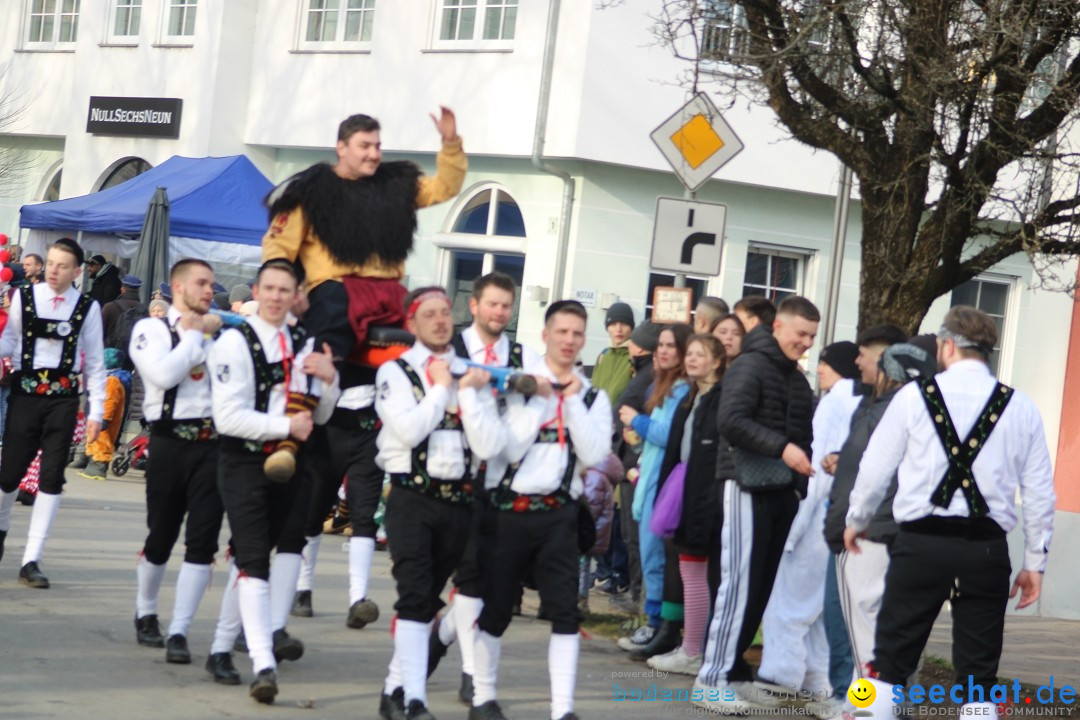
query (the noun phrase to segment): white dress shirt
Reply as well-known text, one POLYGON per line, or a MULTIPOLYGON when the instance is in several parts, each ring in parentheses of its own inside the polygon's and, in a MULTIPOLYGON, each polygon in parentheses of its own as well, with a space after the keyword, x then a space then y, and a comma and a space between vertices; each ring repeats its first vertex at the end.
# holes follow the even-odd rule
MULTIPOLYGON (((510 488, 520 494, 545 495, 553 493, 559 488, 566 470, 569 457, 568 448, 557 443, 537 443, 536 438, 542 427, 557 427, 560 399, 556 393, 546 399, 536 394, 526 402, 523 395, 512 393, 506 395, 506 409, 503 416, 507 431, 507 441, 500 465, 520 463, 510 488)), ((571 487, 571 496, 577 498, 583 490, 581 475, 585 468, 596 466, 611 452, 612 412, 606 392, 598 392, 590 409, 585 406, 584 397, 591 385, 583 376, 579 394, 561 400, 564 429, 573 445, 576 461, 571 487)), ((544 361, 528 369, 530 373, 556 381, 555 376, 544 361)), ((490 467, 485 484, 487 488, 495 488, 503 477, 501 472, 492 472, 490 467)))
MULTIPOLYGON (((255 410, 255 371, 248 343, 239 329, 231 328, 224 331, 211 349, 209 361, 211 375, 213 420, 219 434, 260 442, 284 439, 290 435, 290 420, 285 415, 287 395, 284 383, 275 384, 271 389, 266 413, 255 410)), ((294 392, 309 393, 308 376, 300 370, 305 359, 314 349, 314 339, 309 336, 299 353, 294 352, 288 325, 274 326, 257 316, 250 316, 245 319, 256 332, 267 361, 273 363, 281 361, 283 357, 279 332, 283 334, 286 350, 294 356, 289 389, 294 392)), ((313 413, 315 424, 323 424, 330 418, 340 393, 337 373, 329 386, 314 378, 309 392, 319 396, 319 403, 313 413)))
POLYGON ((164 321, 157 318, 146 318, 139 321, 132 330, 129 348, 129 354, 144 382, 145 392, 143 404, 144 416, 150 422, 160 420, 165 392, 176 387, 177 392, 172 414, 174 420, 208 418, 212 415, 211 383, 206 364, 213 341, 198 330, 185 330, 179 326, 181 314, 175 307, 170 306, 166 318, 169 327, 175 328, 179 336, 179 343, 173 349, 171 334, 164 321))
MULTIPOLYGON (((931 496, 948 470, 948 460, 918 385, 911 382, 897 393, 870 439, 851 495, 847 526, 859 531, 866 528, 883 498, 894 473, 898 474, 898 488, 893 503, 894 516, 898 524, 931 516, 966 517, 970 513, 964 496, 958 489, 946 509, 931 504, 931 496)), ((1016 390, 972 465, 974 478, 988 508, 988 516, 1009 533, 1017 524, 1017 514, 1014 507, 1017 485, 1024 508, 1024 531, 1026 542, 1024 569, 1044 572, 1051 537, 1055 497, 1050 459, 1040 414, 1028 397, 1016 390)), ((985 364, 976 360, 960 360, 935 378, 960 439, 966 439, 998 383, 985 364)))
MULTIPOLYGON (((104 366, 104 336, 100 307, 95 300, 90 304, 80 331, 72 372, 77 373, 82 371, 89 399, 89 420, 101 422, 104 416, 106 374, 104 366)), ((72 286, 59 296, 43 281, 32 286, 37 318, 52 320, 70 320, 81 294, 72 286), (54 297, 63 297, 62 301, 54 303, 54 297)), ((15 292, 12 298, 7 324, 0 339, 0 357, 11 357, 13 369, 19 372, 22 361, 23 321, 22 292, 15 292)), ((34 364, 36 369, 55 369, 60 365, 64 342, 58 339, 35 339, 34 364)))
MULTIPOLYGON (((470 360, 476 363, 485 364, 487 347, 481 339, 475 325, 471 325, 460 333, 470 360)), ((494 344, 493 350, 496 357, 495 365, 503 367, 509 367, 510 341, 504 332, 494 344)), ((532 367, 541 362, 540 356, 530 348, 522 344, 522 365, 523 369, 532 367)))
POLYGON ((430 477, 442 480, 458 480, 466 473, 464 449, 469 447, 477 461, 493 457, 501 452, 505 444, 505 431, 500 420, 493 395, 486 389, 456 388, 456 382, 447 387, 431 384, 425 371, 429 358, 435 357, 446 362, 453 373, 464 373, 467 369, 465 362, 457 356, 452 348, 436 357, 425 344, 418 341, 400 357, 412 367, 420 379, 425 391, 423 398, 418 400, 412 383, 397 362, 386 362, 379 369, 376 376, 377 394, 375 405, 382 424, 377 440, 377 465, 388 473, 409 473, 412 468, 412 450, 426 438, 428 442, 426 467, 430 477), (446 412, 459 413, 464 431, 437 429, 446 412))

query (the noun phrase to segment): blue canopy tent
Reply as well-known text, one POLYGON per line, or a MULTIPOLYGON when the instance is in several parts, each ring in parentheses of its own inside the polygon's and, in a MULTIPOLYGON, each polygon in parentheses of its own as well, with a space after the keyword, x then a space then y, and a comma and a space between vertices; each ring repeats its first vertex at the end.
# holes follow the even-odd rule
POLYGON ((263 201, 274 185, 244 156, 193 158, 174 156, 156 167, 121 184, 97 193, 40 204, 24 205, 20 210, 20 227, 32 230, 26 246, 28 251, 41 253, 47 243, 63 235, 74 235, 88 252, 111 253, 123 259, 135 255, 148 205, 158 186, 166 189, 170 203, 169 264, 183 257, 198 257, 212 262, 223 285, 249 279, 261 258, 261 239, 268 225, 267 214, 263 201))

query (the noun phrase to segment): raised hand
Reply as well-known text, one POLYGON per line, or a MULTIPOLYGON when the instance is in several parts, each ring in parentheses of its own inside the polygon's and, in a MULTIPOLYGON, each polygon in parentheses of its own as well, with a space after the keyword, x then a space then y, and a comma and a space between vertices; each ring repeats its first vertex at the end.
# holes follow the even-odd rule
POLYGON ((454 140, 458 137, 457 133, 456 118, 454 112, 450 109, 444 106, 440 106, 440 115, 438 118, 433 114, 429 114, 437 130, 440 134, 444 142, 454 140))

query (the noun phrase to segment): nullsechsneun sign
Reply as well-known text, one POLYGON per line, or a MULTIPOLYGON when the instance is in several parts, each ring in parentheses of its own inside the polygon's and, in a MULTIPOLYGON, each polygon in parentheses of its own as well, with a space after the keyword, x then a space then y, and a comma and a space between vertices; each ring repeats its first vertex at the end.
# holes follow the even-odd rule
POLYGON ((177 98, 106 97, 90 96, 87 126, 87 132, 92 134, 173 138, 179 138, 182 104, 182 100, 177 98))

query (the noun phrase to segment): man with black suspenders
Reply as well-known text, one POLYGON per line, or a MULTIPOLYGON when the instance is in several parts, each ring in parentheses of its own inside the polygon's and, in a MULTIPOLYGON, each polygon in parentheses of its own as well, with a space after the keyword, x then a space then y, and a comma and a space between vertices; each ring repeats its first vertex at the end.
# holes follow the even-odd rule
POLYGON ((955 306, 948 312, 938 333, 938 365, 945 370, 925 383, 910 383, 896 394, 868 443, 851 496, 844 538, 846 550, 855 553, 895 474, 898 484, 891 508, 899 527, 890 550, 890 560, 875 633, 874 659, 859 672, 875 686, 877 697, 870 709, 875 718, 893 717, 893 686, 905 684, 915 671, 933 625, 945 600, 950 600, 953 618, 953 664, 958 682, 968 694, 960 699, 962 714, 996 717, 996 699, 992 696, 1003 644, 1004 618, 1008 598, 1022 592, 1017 608, 1027 607, 1039 599, 1052 531, 1055 497, 1050 459, 1040 414, 1029 397, 997 381, 987 364, 999 337, 993 319, 971 306, 955 306), (1006 535, 1017 524, 1016 499, 1017 489, 1023 504, 1025 547, 1023 566, 1010 589, 1011 567, 1006 535))
MULTIPOLYGON (((513 280, 509 276, 496 271, 480 277, 474 282, 469 307, 474 322, 453 338, 452 344, 459 357, 485 365, 523 370, 534 366, 542 360, 533 350, 510 340, 504 332, 511 319, 516 290, 513 280)), ((429 651, 429 676, 450 645, 460 636, 462 675, 459 699, 466 704, 471 703, 473 688, 475 624, 483 606, 482 595, 483 586, 478 561, 479 521, 482 514, 483 498, 478 496, 474 502, 474 523, 464 555, 454 575, 453 581, 455 588, 449 611, 445 614, 432 633, 429 651)), ((477 491, 482 494, 483 475, 487 472, 489 463, 478 464, 477 491)))
POLYGON ((377 462, 390 475, 391 487, 386 509, 388 541, 394 552, 393 573, 398 593, 394 639, 395 649, 380 706, 380 717, 393 720, 401 717, 434 720, 426 708, 426 682, 429 640, 444 584, 460 562, 470 535, 474 482, 472 474, 473 457, 484 461, 500 453, 506 439, 489 384, 489 373, 476 368, 467 369, 450 344, 453 328, 449 297, 441 287, 415 289, 406 296, 406 327, 417 340, 397 361, 384 363, 378 371, 376 408, 382 421, 377 462), (455 390, 452 372, 461 376, 455 390))
POLYGON ((224 513, 217 485, 218 441, 212 418, 210 376, 206 365, 212 343, 211 336, 221 328, 221 319, 208 313, 213 297, 214 272, 209 264, 200 259, 184 259, 174 264, 169 277, 174 298, 165 318, 145 318, 132 328, 129 353, 145 384, 144 415, 151 428, 146 492, 148 534, 137 564, 136 632, 138 645, 167 648, 166 662, 185 664, 191 661, 186 639, 193 617, 208 586, 224 513), (186 517, 185 556, 178 576, 173 616, 166 643, 161 636, 157 613, 158 595, 168 560, 186 517))
POLYGON ((83 250, 68 237, 56 241, 47 251, 45 282, 26 286, 12 298, 8 322, 0 339, 0 356, 12 358, 14 373, 0 460, 0 559, 21 480, 40 448, 42 452, 39 490, 33 509, 18 581, 26 586, 40 589, 49 588, 49 581, 38 565, 60 502, 66 464, 79 408, 80 371, 84 376, 89 402, 86 442, 91 442, 101 433, 105 396, 105 377, 102 321, 99 304, 75 289, 72 284, 84 261, 83 250))

